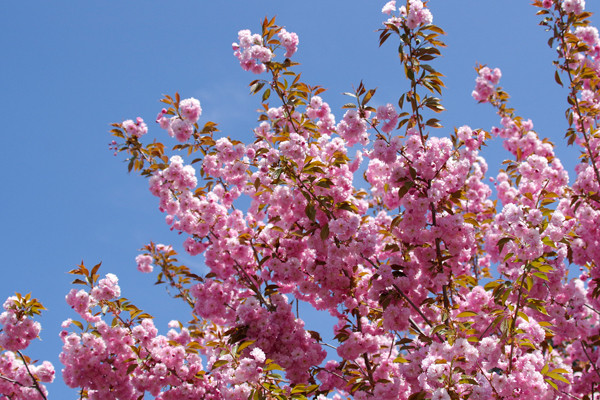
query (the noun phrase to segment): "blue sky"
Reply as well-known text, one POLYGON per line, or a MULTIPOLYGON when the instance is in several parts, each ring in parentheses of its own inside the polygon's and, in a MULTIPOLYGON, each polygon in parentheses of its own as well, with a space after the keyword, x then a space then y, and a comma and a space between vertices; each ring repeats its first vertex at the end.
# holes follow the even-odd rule
MULTIPOLYGON (((169 232, 144 179, 126 173, 126 165, 108 150, 110 123, 141 116, 158 136, 163 132, 152 122, 160 108, 160 95, 179 91, 183 97, 197 97, 205 111, 200 122, 216 121, 224 135, 249 141, 260 99, 249 96, 247 84, 256 76, 242 71, 230 48, 241 28, 258 32, 262 18, 277 15, 278 24, 301 36, 297 56, 305 82, 330 88, 322 97, 333 106, 338 122, 343 114, 338 108, 348 100, 340 94, 363 80, 366 86, 379 88, 372 104, 396 103, 404 87, 396 52, 397 44, 391 40, 379 49, 377 31, 385 17, 379 12, 386 1, 360 0, 332 1, 305 0, 301 2, 267 1, 226 2, 133 0, 121 2, 38 1, 4 3, 0 21, 2 60, 0 67, 0 108, 3 112, 1 161, 4 187, 0 201, 3 218, 0 249, 3 256, 0 301, 17 291, 34 294, 48 309, 42 319, 42 342, 33 343, 28 352, 34 359, 49 359, 60 371, 58 334, 62 320, 75 316, 63 300, 72 279, 66 272, 82 260, 90 265, 103 261, 102 273, 113 272, 119 276, 123 295, 157 317, 157 324, 165 333, 168 320, 188 318, 187 310, 168 298, 163 287, 153 286, 154 277, 137 273, 134 260, 139 248, 150 241, 178 244, 184 239, 169 232)), ((499 123, 490 107, 476 104, 470 95, 474 85, 476 63, 483 63, 503 70, 502 86, 512 95, 511 103, 522 116, 532 119, 539 134, 558 143, 557 152, 571 173, 579 152, 562 141, 566 125, 564 118, 566 92, 554 83, 553 52, 546 44, 548 34, 538 25, 535 9, 522 0, 431 0, 434 23, 446 30, 448 47, 436 65, 446 76, 443 103, 448 111, 441 115, 444 128, 435 134, 444 134, 461 125, 487 129, 499 123)), ((63 385, 59 374, 57 381, 49 386, 51 399, 77 398, 77 394, 63 385)), ((494 176, 505 153, 496 144, 485 152, 490 164, 490 176, 494 176)), ((202 258, 181 257, 190 267, 201 268, 202 258)), ((600 11, 600 3, 588 1, 588 11, 600 11)))

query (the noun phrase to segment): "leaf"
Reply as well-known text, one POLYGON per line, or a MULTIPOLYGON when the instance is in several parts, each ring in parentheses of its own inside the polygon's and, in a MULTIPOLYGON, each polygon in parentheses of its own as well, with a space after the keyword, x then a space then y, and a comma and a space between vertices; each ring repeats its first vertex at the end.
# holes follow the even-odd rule
POLYGON ((544 379, 547 383, 551 385, 554 389, 558 391, 558 386, 554 382, 549 379, 545 378, 547 379, 544 379))
POLYGON ((476 316, 478 315, 478 313, 471 311, 465 311, 460 313, 455 317, 458 318, 462 318, 476 316))
POLYGON ((402 199, 414 185, 414 182, 412 181, 407 181, 398 191, 398 195, 400 199, 402 199))
POLYGON ((563 84, 560 77, 558 70, 556 70, 555 73, 554 78, 556 82, 557 83, 561 86, 563 86, 563 84))
POLYGON ((503 237, 505 238, 501 238, 497 243, 498 249, 499 247, 499 252, 501 253, 503 249, 506 244, 507 243, 514 240, 514 238, 508 237, 503 237))
POLYGON ((375 93, 376 89, 370 89, 363 98, 362 102, 361 103, 363 106, 367 104, 375 93))
POLYGON ((544 273, 538 272, 534 272, 533 275, 539 278, 544 280, 549 281, 549 280, 548 276, 544 273))
POLYGON ((328 224, 325 224, 322 228, 320 234, 321 239, 324 241, 328 239, 329 235, 329 229, 328 224))
POLYGON ((242 351, 246 348, 251 345, 256 341, 254 340, 250 340, 243 342, 237 349, 237 354, 241 354, 242 351))
POLYGON ((504 258, 504 262, 508 261, 508 260, 514 256, 514 253, 510 252, 506 254, 504 258))
POLYGON ((262 101, 264 102, 269 99, 271 93, 270 89, 266 89, 264 93, 263 92, 262 101))
POLYGON ((408 400, 424 400, 426 397, 427 396, 427 392, 425 391, 420 391, 422 392, 415 393, 409 396, 408 400))
POLYGON ((263 370, 268 371, 275 370, 279 370, 283 371, 283 368, 277 364, 273 362, 271 362, 263 368, 263 370))
POLYGON ((212 365, 212 369, 215 369, 221 366, 228 364, 230 362, 227 360, 218 360, 212 365))
POLYGON ((402 216, 401 215, 397 215, 392 221, 390 226, 390 230, 391 230, 397 226, 402 220, 402 216))
POLYGON ((565 377, 558 373, 553 372, 549 372, 545 375, 555 380, 557 380, 565 383, 570 384, 569 379, 568 381, 565 377))
POLYGON ((553 241, 547 236, 543 238, 542 241, 544 244, 549 246, 553 248, 557 248, 557 247, 554 241, 553 241))
POLYGON ((306 206, 305 211, 305 212, 307 216, 310 220, 314 222, 315 221, 316 213, 315 207, 311 204, 310 203, 306 206))
POLYGON ((562 368, 556 368, 558 369, 553 369, 551 372, 566 374, 567 374, 570 372, 562 368))

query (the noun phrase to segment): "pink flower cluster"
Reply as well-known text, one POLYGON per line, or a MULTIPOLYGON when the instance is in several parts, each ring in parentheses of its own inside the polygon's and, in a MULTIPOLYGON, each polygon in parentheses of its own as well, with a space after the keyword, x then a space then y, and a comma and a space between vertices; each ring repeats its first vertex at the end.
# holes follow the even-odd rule
POLYGON ((380 129, 385 133, 389 133, 396 128, 398 120, 398 114, 395 109, 393 105, 388 103, 384 106, 378 106, 376 115, 378 120, 383 123, 380 129))
MULTIPOLYGON (((273 58, 273 54, 269 48, 264 46, 261 36, 258 34, 253 34, 248 30, 241 30, 238 34, 239 43, 233 43, 232 47, 234 51, 234 55, 238 58, 242 67, 246 71, 250 71, 256 74, 262 73, 266 71, 266 66, 263 64, 269 62, 273 58)), ((290 36, 288 43, 293 46, 293 40, 290 36)), ((294 47, 286 48, 288 52, 292 51, 294 47)))
POLYGON ((116 275, 109 273, 103 279, 99 280, 98 284, 93 288, 91 292, 91 296, 98 301, 105 300, 111 300, 120 297, 120 288, 118 284, 118 279, 116 275))
POLYGON ((25 364, 21 359, 16 357, 15 353, 9 351, 3 353, 0 357, 0 397, 15 400, 43 400, 41 392, 47 397, 48 392, 45 386, 40 382, 49 383, 53 382, 55 375, 55 371, 53 365, 46 360, 39 365, 25 364), (35 385, 31 375, 33 375, 38 383, 35 385))
POLYGON ((312 97, 310 102, 306 109, 306 115, 310 118, 315 120, 318 119, 317 126, 320 133, 326 134, 330 134, 335 132, 335 116, 331 112, 329 104, 323 101, 323 99, 319 96, 312 97))
POLYGON ((55 373, 53 365, 46 361, 39 365, 34 365, 21 355, 20 351, 28 347, 31 341, 38 337, 41 327, 39 322, 33 321, 30 317, 26 316, 21 308, 17 297, 11 295, 3 304, 4 311, 0 316, 0 323, 2 327, 0 331, 0 349, 2 353, 0 357, 0 397, 18 400, 40 400, 48 394, 46 388, 42 383, 49 383, 53 381, 55 373))
POLYGON ((100 316, 92 314, 90 310, 102 301, 111 300, 120 296, 120 289, 116 275, 109 273, 102 279, 98 283, 92 290, 90 294, 83 289, 79 290, 73 289, 66 295, 66 301, 85 321, 92 323, 100 322, 100 316))
POLYGON ((369 118, 370 111, 366 114, 364 119, 360 116, 357 110, 351 109, 346 112, 341 122, 337 126, 337 132, 348 144, 348 146, 352 146, 357 143, 366 146, 369 142, 369 136, 367 130, 367 124, 365 120, 369 118))
MULTIPOLYGON (((194 336, 177 321, 170 321, 168 335, 159 335, 152 319, 144 319, 128 326, 116 313, 114 322, 110 325, 101 319, 89 327, 91 331, 78 333, 66 331, 73 321, 68 320, 63 323, 63 330, 60 335, 64 346, 59 358, 64 365, 63 376, 67 386, 85 390, 91 400, 117 399, 134 400, 148 393, 158 400, 199 399, 219 400, 225 398, 246 399, 262 377, 268 355, 256 344, 235 356, 235 347, 222 341, 223 331, 206 330, 201 337, 194 336), (206 361, 206 370, 203 357, 206 361)), ((270 348, 271 355, 294 372, 294 368, 287 359, 295 350, 294 361, 300 355, 310 357, 298 367, 298 374, 306 370, 306 363, 311 362, 311 349, 302 342, 312 343, 310 337, 305 333, 306 338, 299 340, 298 334, 289 333, 303 331, 289 327, 289 317, 280 318, 291 314, 291 308, 286 302, 276 306, 280 311, 260 328, 255 328, 256 336, 269 335, 263 329, 275 336, 277 340, 265 338, 260 341, 270 348), (285 335, 289 335, 290 342, 279 356, 275 348, 285 335), (279 324, 283 330, 276 332, 269 331, 279 324)))
POLYGON ((202 109, 198 100, 194 98, 189 98, 181 101, 179 107, 180 116, 176 116, 169 118, 166 117, 167 110, 165 109, 161 110, 156 119, 162 129, 165 129, 170 136, 175 138, 181 142, 187 142, 194 132, 194 125, 198 120, 202 113, 202 109))
POLYGON ((585 7, 585 1, 583 0, 563 0, 562 5, 561 5, 563 10, 568 13, 580 14, 584 11, 585 7))
MULTIPOLYGON (((424 3, 420 0, 408 0, 407 6, 402 6, 398 7, 399 17, 392 16, 385 22, 400 27, 404 22, 409 29, 415 29, 423 25, 427 25, 433 23, 433 17, 431 11, 425 7, 424 3)), ((396 11, 396 1, 393 0, 386 3, 382 9, 382 13, 389 15, 391 15, 393 11, 396 11)))
POLYGON ((153 267, 152 265, 153 259, 150 255, 141 254, 137 256, 136 255, 135 261, 136 259, 137 268, 140 272, 149 273, 153 271, 153 267))
POLYGON ((41 328, 40 323, 18 313, 18 309, 15 304, 17 298, 13 296, 7 299, 3 305, 4 311, 0 316, 0 322, 3 326, 0 332, 0 346, 7 350, 14 351, 25 349, 33 339, 37 338, 41 328))
POLYGON ((142 118, 138 117, 135 121, 131 120, 126 120, 122 122, 122 126, 126 132, 129 136, 138 138, 146 134, 148 130, 146 123, 144 122, 142 118))
MULTIPOLYGON (((68 373, 71 385, 84 387, 96 398, 112 395, 130 399, 148 392, 159 398, 246 398, 263 395, 264 388, 291 396, 304 384, 317 384, 320 400, 333 391, 357 399, 476 399, 528 397, 543 400, 583 397, 599 382, 592 365, 600 356, 597 344, 600 274, 595 265, 600 257, 600 217, 596 193, 600 192, 596 169, 600 140, 592 136, 572 139, 592 155, 576 168, 577 179, 572 188, 551 143, 538 137, 531 121, 512 114, 504 95, 495 96, 501 70, 481 67, 472 96, 497 108, 502 123, 491 130, 512 156, 494 180, 498 201, 491 201, 492 190, 484 181, 488 166, 478 153, 490 134, 464 125, 450 137, 432 136, 413 108, 413 118, 404 135, 392 135, 398 125, 398 111, 389 103, 374 110, 363 103, 346 112, 339 124, 317 89, 306 89, 305 106, 284 100, 279 107, 264 106, 253 144, 245 145, 225 137, 208 138, 203 145, 199 174, 179 156, 172 156, 167 166, 162 158, 150 172, 150 187, 171 228, 185 234, 184 249, 191 255, 203 254, 209 274, 190 285, 187 299, 198 319, 187 329, 175 322, 167 336, 160 336, 150 319, 127 324, 119 320, 110 328, 92 308, 119 295, 116 277, 107 276, 88 292, 72 291, 66 299, 89 323, 95 334, 64 334, 66 363, 78 366, 68 373), (287 295, 335 318, 334 332, 339 360, 327 360, 320 333, 307 330, 287 295), (368 189, 359 189, 354 178, 364 155, 369 159, 364 176, 368 189), (587 267, 577 279, 569 276, 569 263, 587 267), (98 378, 86 360, 95 357, 103 376, 98 378), (268 372, 278 368, 285 370, 285 378, 268 372), (363 146, 351 159, 349 147, 363 146), (494 271, 499 278, 481 285, 494 271), (105 376, 116 382, 109 390, 105 376), (378 134, 370 146, 370 133, 378 134)), ((262 73, 273 56, 261 37, 242 30, 234 49, 244 69, 262 73)), ((583 44, 569 62, 599 72, 598 31, 581 25, 572 31, 583 44)), ((430 23, 433 17, 422 1, 410 0, 389 21, 405 33, 430 23)), ((198 101, 181 102, 178 116, 166 119, 174 110, 160 112, 158 121, 182 140, 201 111, 198 101)), ((577 98, 590 115, 574 115, 573 124, 581 133, 592 132, 600 100, 592 83, 584 80, 577 98)), ((165 262, 156 251, 136 256, 137 268, 146 273, 165 262)), ((297 36, 275 27, 288 58, 297 50, 297 36)), ((578 13, 583 1, 562 1, 565 12, 578 13)), ((396 11, 396 3, 390 0, 381 11, 389 15, 396 11)))
POLYGON ((432 23, 433 17, 430 11, 426 8, 421 0, 409 0, 408 7, 408 14, 406 18, 406 24, 409 29, 415 29, 422 25, 427 25, 432 23))
POLYGON ((498 84, 501 77, 501 73, 500 69, 496 68, 492 70, 488 67, 484 67, 479 70, 479 75, 476 79, 476 87, 472 94, 473 98, 480 102, 488 102, 493 94, 494 92, 494 86, 498 84))
POLYGON ((285 29, 281 29, 278 34, 281 44, 285 47, 286 51, 284 56, 287 58, 291 57, 296 52, 299 43, 299 39, 296 33, 286 31, 285 29))

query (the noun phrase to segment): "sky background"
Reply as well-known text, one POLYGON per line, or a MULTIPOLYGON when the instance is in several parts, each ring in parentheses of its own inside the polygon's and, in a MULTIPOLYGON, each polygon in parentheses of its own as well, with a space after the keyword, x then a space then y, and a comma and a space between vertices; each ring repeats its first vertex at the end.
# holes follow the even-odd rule
MULTIPOLYGON (((218 122, 222 135, 249 142, 261 99, 249 95, 248 83, 257 77, 241 69, 230 48, 239 30, 247 28, 259 33, 261 19, 277 15, 277 23, 300 35, 300 47, 295 57, 305 82, 329 88, 322 96, 331 104, 338 122, 343 117, 339 107, 349 100, 340 94, 363 82, 369 88, 378 88, 371 105, 395 103, 405 88, 393 37, 379 49, 377 31, 386 17, 379 12, 386 1, 360 0, 249 1, 223 2, 192 0, 172 2, 141 0, 91 2, 34 0, 26 2, 4 2, 0 20, 0 108, 5 118, 1 126, 3 186, 0 203, 3 220, 0 237, 1 264, 0 301, 16 292, 31 293, 48 308, 42 318, 42 341, 35 341, 26 352, 35 359, 51 361, 57 370, 57 380, 49 386, 51 399, 76 399, 78 394, 61 383, 59 356, 61 345, 58 335, 63 319, 77 317, 63 301, 73 278, 66 272, 83 260, 90 267, 102 260, 101 274, 117 273, 124 296, 156 317, 156 325, 163 334, 170 319, 188 320, 189 311, 166 295, 164 288, 152 285, 156 276, 137 273, 134 258, 148 241, 179 245, 184 238, 169 231, 144 178, 126 172, 126 164, 108 150, 110 124, 139 116, 147 120, 151 133, 174 145, 153 121, 161 107, 160 96, 179 91, 182 97, 198 97, 205 112, 198 123, 218 122)), ((444 127, 434 133, 441 136, 464 124, 488 130, 499 121, 489 106, 479 105, 472 99, 476 62, 503 69, 501 84, 511 95, 511 103, 522 117, 533 119, 535 130, 557 143, 557 153, 572 175, 578 152, 564 143, 566 92, 553 82, 555 52, 546 45, 549 35, 539 25, 535 10, 526 0, 436 0, 430 2, 435 24, 447 31, 447 47, 434 66, 446 76, 443 103, 447 110, 441 117, 444 127)), ((497 142, 483 152, 490 165, 488 176, 495 176, 505 153, 497 142)), ((181 256, 181 262, 201 272, 202 258, 181 256)), ((589 0, 587 10, 600 11, 600 3, 589 0)))

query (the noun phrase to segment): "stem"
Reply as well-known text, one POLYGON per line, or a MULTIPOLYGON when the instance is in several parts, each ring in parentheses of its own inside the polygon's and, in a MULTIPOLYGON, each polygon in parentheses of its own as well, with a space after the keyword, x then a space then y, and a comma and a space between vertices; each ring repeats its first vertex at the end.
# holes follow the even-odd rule
MULTIPOLYGON (((432 329, 433 327, 432 323, 428 320, 428 319, 421 311, 399 287, 395 284, 393 286, 399 294, 401 294, 403 297, 423 319, 432 329)), ((437 338, 442 342, 444 341, 442 337, 437 332, 436 334, 437 338)))
POLYGON ((26 387, 23 384, 13 379, 6 377, 2 375, 0 375, 0 379, 4 380, 11 383, 18 385, 22 387, 26 387))
MULTIPOLYGON (((331 219, 335 219, 335 216, 333 214, 319 198, 314 193, 314 191, 307 188, 303 181, 301 180, 299 176, 295 174, 293 170, 288 170, 287 167, 285 173, 292 175, 295 179, 302 193, 306 193, 318 203, 322 211, 331 219)), ((278 80, 278 75, 275 73, 273 73, 273 80, 274 84, 272 86, 279 98, 283 105, 284 112, 287 120, 291 125, 295 132, 299 131, 291 114, 288 109, 288 103, 286 100, 285 92, 281 91, 281 90, 277 84, 278 80)))
POLYGON ((44 400, 47 400, 47 398, 40 387, 37 380, 31 372, 25 358, 21 352, 17 350, 17 353, 22 360, 27 371, 30 377, 32 378, 33 382, 33 386, 40 394, 44 400))
MULTIPOLYGON (((582 135, 585 141, 585 147, 590 157, 590 161, 594 171, 598 183, 600 186, 600 173, 596 165, 595 158, 590 145, 589 138, 586 132, 583 121, 583 117, 577 96, 577 91, 567 58, 567 53, 568 49, 565 40, 566 29, 562 29, 560 36, 562 48, 562 52, 564 60, 564 64, 563 68, 567 73, 569 79, 571 90, 570 97, 574 102, 576 111, 578 116, 581 129, 577 129, 582 135)), ((561 25, 565 27, 562 11, 561 13, 560 18, 561 25)))
MULTIPOLYGON (((371 364, 368 357, 368 356, 366 352, 362 354, 362 357, 365 362, 365 366, 367 370, 367 374, 370 382, 372 386, 374 385, 373 370, 372 372, 371 364)), ((356 315, 357 321, 357 325, 358 331, 362 333, 362 325, 359 312, 357 310, 356 315)))
POLYGON ((240 273, 244 275, 245 280, 247 281, 250 286, 250 289, 254 291, 254 292, 258 297, 260 302, 266 306, 270 310, 268 311, 273 311, 274 309, 273 305, 264 298, 258 286, 252 279, 240 264, 236 260, 235 262, 236 268, 240 273))
POLYGON ((481 373, 488 382, 490 386, 494 392, 499 400, 501 397, 494 387, 491 381, 485 374, 485 373, 479 363, 477 361, 477 366, 481 373))
POLYGON ((594 312, 600 315, 600 311, 597 310, 591 306, 587 304, 584 304, 584 306, 588 308, 594 312))
POLYGON ((425 146, 425 137, 423 131, 423 126, 421 121, 421 117, 419 113, 419 106, 417 103, 417 79, 415 79, 414 75, 416 72, 414 68, 413 51, 414 50, 411 44, 411 42, 409 39, 408 45, 409 53, 409 57, 406 63, 410 62, 410 68, 407 64, 405 68, 409 68, 413 70, 413 78, 411 81, 411 88, 409 92, 411 98, 410 100, 416 120, 416 124, 418 128, 422 144, 425 146))
POLYGON ((593 361, 591 359, 589 355, 586 350, 586 345, 585 341, 581 341, 583 351, 590 363, 596 373, 596 374, 600 379, 600 372, 593 361))
MULTIPOLYGON (((492 319, 492 320, 485 330, 483 331, 479 337, 479 340, 482 340, 483 337, 487 332, 494 322, 494 319, 492 319)), ((507 307, 505 305, 503 312, 506 311, 507 307)))
MULTIPOLYGON (((560 392, 565 395, 573 399, 580 400, 579 398, 568 393, 562 390, 560 392)), ((593 397, 593 392, 592 394, 592 399, 593 397)))
POLYGON ((343 376, 333 371, 328 370, 323 368, 321 371, 324 371, 329 373, 345 381, 345 382, 349 382, 349 380, 343 376))
MULTIPOLYGON (((438 267, 438 273, 443 273, 443 266, 441 250, 441 240, 438 236, 435 240, 436 250, 436 255, 438 267)), ((444 310, 449 318, 450 312, 450 303, 447 291, 448 285, 446 284, 442 288, 443 292, 442 294, 443 298, 443 302, 444 310)), ((431 201, 430 206, 432 214, 432 226, 437 226, 436 219, 436 212, 435 205, 431 201)), ((449 325, 448 319, 444 322, 449 325)), ((431 183, 430 181, 427 186, 430 187, 431 183)))
POLYGON ((510 331, 511 339, 511 345, 509 359, 509 372, 512 371, 512 361, 513 357, 515 340, 514 336, 514 332, 516 324, 516 320, 518 316, 520 305, 520 301, 522 293, 523 286, 525 278, 529 270, 526 268, 521 278, 521 283, 519 286, 517 301, 517 303, 514 316, 512 320, 510 331))

